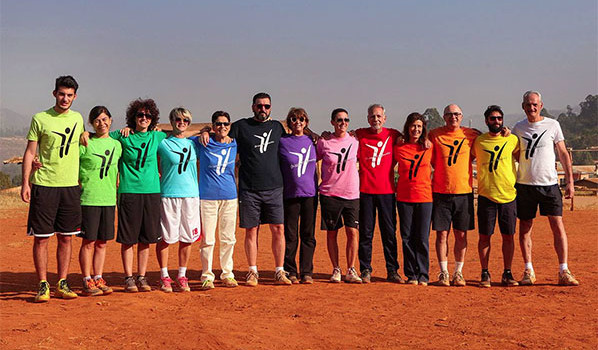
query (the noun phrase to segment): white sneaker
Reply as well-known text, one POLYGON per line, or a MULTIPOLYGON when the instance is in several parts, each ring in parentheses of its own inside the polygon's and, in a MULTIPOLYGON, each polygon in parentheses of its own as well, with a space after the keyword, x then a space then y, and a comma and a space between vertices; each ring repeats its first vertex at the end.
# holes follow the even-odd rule
POLYGON ((335 283, 340 283, 341 281, 342 272, 340 268, 341 267, 335 267, 333 270, 332 275, 330 279, 330 282, 335 283))
POLYGON ((361 284, 362 282, 362 280, 357 273, 354 267, 350 267, 352 268, 349 268, 345 277, 345 282, 348 283, 356 283, 361 284))

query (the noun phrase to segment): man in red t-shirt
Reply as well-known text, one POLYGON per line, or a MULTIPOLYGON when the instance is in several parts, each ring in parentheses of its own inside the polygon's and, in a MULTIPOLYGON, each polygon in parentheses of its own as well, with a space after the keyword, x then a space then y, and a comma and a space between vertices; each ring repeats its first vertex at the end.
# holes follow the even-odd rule
POLYGON ((377 209, 387 272, 387 280, 398 283, 404 282, 396 271, 400 268, 397 259, 396 217, 395 185, 394 172, 395 162, 392 152, 397 138, 401 135, 399 131, 383 127, 386 120, 384 107, 379 104, 369 105, 367 118, 370 127, 356 130, 356 136, 359 141, 358 159, 359 163, 360 191, 359 260, 362 280, 365 284, 370 282, 372 269, 371 265, 372 243, 377 209))

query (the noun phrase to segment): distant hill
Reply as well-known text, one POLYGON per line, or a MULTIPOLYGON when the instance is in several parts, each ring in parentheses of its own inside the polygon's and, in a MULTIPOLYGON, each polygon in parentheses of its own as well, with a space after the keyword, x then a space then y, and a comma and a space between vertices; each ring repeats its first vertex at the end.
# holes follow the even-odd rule
POLYGON ((31 116, 25 116, 19 113, 9 109, 5 108, 0 108, 0 136, 25 136, 27 132, 30 125, 31 116))

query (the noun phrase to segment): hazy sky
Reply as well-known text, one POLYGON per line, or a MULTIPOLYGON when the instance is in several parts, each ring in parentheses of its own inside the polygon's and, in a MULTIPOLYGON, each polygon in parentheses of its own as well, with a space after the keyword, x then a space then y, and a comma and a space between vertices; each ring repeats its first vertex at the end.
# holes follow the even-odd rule
POLYGON ((194 121, 207 121, 214 110, 222 109, 230 112, 234 120, 250 115, 251 96, 263 90, 272 94, 273 117, 283 118, 291 106, 305 107, 315 130, 330 129, 329 114, 336 107, 347 107, 352 118, 352 127, 365 126, 367 105, 380 102, 387 108, 388 126, 401 128, 407 114, 430 107, 441 109, 451 101, 461 105, 466 118, 480 116, 488 104, 500 104, 507 113, 520 113, 521 94, 530 88, 542 92, 546 108, 553 109, 577 104, 588 94, 598 93, 597 31, 597 1, 346 1, 167 1, 0 1, 1 20, 0 55, 0 106, 28 116, 54 105, 51 94, 54 80, 59 75, 72 74, 80 84, 79 95, 73 107, 85 116, 94 105, 105 104, 122 126, 127 103, 138 97, 154 97, 160 109, 163 122, 171 108, 182 105, 192 110, 194 121))

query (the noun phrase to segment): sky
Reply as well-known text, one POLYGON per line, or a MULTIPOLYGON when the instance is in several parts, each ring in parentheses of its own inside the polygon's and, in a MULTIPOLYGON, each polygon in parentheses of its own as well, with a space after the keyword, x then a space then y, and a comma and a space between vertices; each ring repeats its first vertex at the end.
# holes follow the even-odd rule
POLYGON ((597 1, 371 1, 155 1, 0 1, 0 106, 27 117, 53 106, 52 89, 56 77, 69 74, 76 78, 80 86, 73 108, 85 117, 94 105, 106 105, 111 112, 117 127, 123 125, 127 103, 137 98, 153 98, 161 111, 161 120, 165 121, 171 108, 184 106, 192 112, 194 121, 207 122, 215 110, 227 110, 234 120, 251 115, 251 97, 264 90, 272 96, 272 116, 283 120, 290 107, 304 107, 310 116, 310 127, 316 131, 330 130, 330 112, 337 107, 348 108, 352 127, 366 126, 367 105, 378 102, 386 107, 387 126, 401 129, 408 113, 434 107, 440 111, 449 103, 459 103, 464 113, 464 124, 471 118, 477 126, 485 107, 492 104, 501 105, 506 114, 521 113, 521 95, 527 90, 540 90, 547 109, 564 109, 567 104, 576 105, 588 95, 598 93, 598 48, 597 1))

